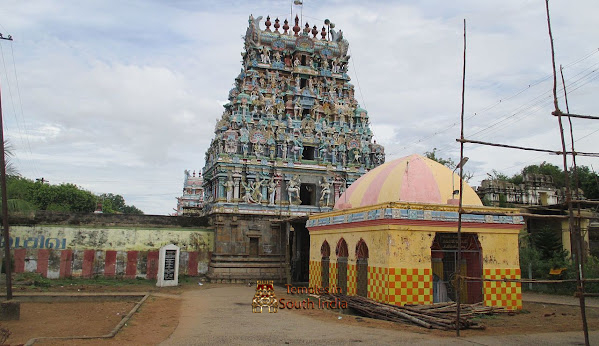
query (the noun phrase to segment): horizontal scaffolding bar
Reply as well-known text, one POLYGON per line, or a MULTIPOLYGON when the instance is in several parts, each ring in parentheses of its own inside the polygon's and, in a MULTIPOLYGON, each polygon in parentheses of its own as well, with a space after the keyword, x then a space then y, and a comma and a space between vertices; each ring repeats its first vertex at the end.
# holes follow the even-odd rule
MULTIPOLYGON (((465 139, 456 139, 457 142, 466 143, 478 144, 491 146, 508 148, 515 149, 530 151, 543 152, 557 155, 561 155, 564 153, 561 151, 559 151, 544 149, 525 147, 504 144, 500 144, 481 141, 465 139)), ((599 153, 579 152, 573 152, 569 151, 565 154, 573 154, 580 156, 599 157, 599 153)))
POLYGON ((582 115, 569 113, 561 113, 563 112, 556 113, 555 111, 551 113, 555 116, 562 116, 574 118, 578 118, 595 120, 599 120, 599 117, 595 116, 586 115, 582 115))

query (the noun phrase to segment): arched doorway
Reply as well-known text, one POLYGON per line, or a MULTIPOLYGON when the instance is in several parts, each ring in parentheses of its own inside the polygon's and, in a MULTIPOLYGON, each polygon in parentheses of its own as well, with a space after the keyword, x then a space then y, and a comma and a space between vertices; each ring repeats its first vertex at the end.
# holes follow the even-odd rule
MULTIPOLYGON (((476 234, 468 233, 462 234, 461 239, 461 260, 458 265, 457 252, 457 233, 437 233, 433 241, 431 248, 432 269, 433 277, 433 302, 457 301, 457 283, 456 272, 463 276, 474 277, 482 277, 482 250, 476 234)), ((460 297, 462 302, 469 303, 475 303, 483 301, 482 282, 478 280, 464 280, 462 283, 460 297)))
POLYGON ((361 238, 356 246, 357 270, 357 295, 367 297, 368 293, 368 261, 369 255, 368 248, 364 240, 361 238))
POLYGON ((336 247, 337 265, 338 270, 337 277, 337 285, 340 289, 342 294, 347 294, 347 271, 348 253, 348 249, 346 241, 342 237, 338 242, 336 247))
POLYGON ((325 240, 322 245, 321 248, 321 286, 324 287, 329 287, 329 279, 330 247, 327 241, 325 240))

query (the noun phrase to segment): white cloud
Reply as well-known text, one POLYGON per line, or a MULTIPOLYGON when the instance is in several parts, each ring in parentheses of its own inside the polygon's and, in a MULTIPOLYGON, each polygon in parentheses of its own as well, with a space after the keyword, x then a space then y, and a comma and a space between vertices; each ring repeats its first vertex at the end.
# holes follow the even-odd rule
MULTIPOLYGON (((197 3, 182 1, 81 2, 65 1, 3 1, 0 5, 0 32, 14 35, 13 49, 2 41, 5 66, 0 64, 6 125, 17 155, 16 165, 26 177, 49 179, 52 183, 73 182, 95 192, 115 192, 148 213, 170 214, 181 191, 183 169, 202 169, 204 153, 212 137, 215 120, 221 116, 223 103, 239 71, 248 14, 288 18, 288 3, 212 1, 197 3), (21 112, 12 57, 13 50, 22 102, 21 112)), ((368 109, 376 140, 385 145, 390 158, 437 149, 442 156, 457 158, 461 93, 462 51, 462 19, 467 18, 468 34, 466 109, 466 134, 481 139, 513 144, 560 149, 556 121, 550 114, 551 104, 551 66, 544 5, 536 1, 463 1, 451 2, 330 1, 306 4, 303 10, 304 20, 321 27, 323 18, 330 18, 350 43, 350 71, 359 102, 368 109), (479 131, 500 120, 499 124, 475 136, 479 131)), ((551 2, 557 62, 565 65, 571 110, 578 113, 599 114, 595 98, 599 85, 599 52, 573 65, 567 65, 598 50, 599 34, 594 28, 599 3, 590 0, 571 3, 551 2)), ((546 161, 559 164, 559 157, 469 145, 465 148, 477 180, 483 179, 493 168, 511 174, 528 164, 546 161)), ((575 137, 582 137, 599 128, 599 124, 575 119, 575 137)), ((597 133, 580 140, 578 151, 593 151, 597 133)), ((580 158, 582 164, 593 164, 593 159, 580 158)))

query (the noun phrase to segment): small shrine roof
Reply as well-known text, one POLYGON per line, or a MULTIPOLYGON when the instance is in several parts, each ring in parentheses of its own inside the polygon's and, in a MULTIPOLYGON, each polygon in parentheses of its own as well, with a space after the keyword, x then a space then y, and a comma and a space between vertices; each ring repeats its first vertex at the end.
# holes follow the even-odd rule
MULTIPOLYGON (((451 200, 456 200, 459 195, 453 195, 454 190, 459 189, 459 176, 447 167, 435 161, 419 155, 413 154, 384 164, 377 167, 354 182, 340 197, 334 208, 338 210, 361 207, 390 202, 406 202, 436 204, 447 204, 451 200)), ((463 187, 463 205, 474 206, 482 206, 482 202, 476 193, 465 181, 463 187)))

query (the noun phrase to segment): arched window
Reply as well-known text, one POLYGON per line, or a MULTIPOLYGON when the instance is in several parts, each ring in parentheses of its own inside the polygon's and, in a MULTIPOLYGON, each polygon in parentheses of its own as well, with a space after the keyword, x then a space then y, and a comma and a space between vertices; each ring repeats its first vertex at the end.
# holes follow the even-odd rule
POLYGON ((336 247, 337 263, 338 270, 337 279, 337 285, 341 290, 341 294, 347 294, 347 275, 348 249, 346 241, 342 237, 338 242, 336 247))
POLYGON ((339 257, 348 257, 348 249, 346 241, 345 242, 344 238, 342 238, 338 241, 336 249, 336 256, 339 257))
POLYGON ((325 240, 322 245, 321 248, 321 286, 324 287, 328 287, 329 285, 329 268, 330 258, 329 260, 330 252, 330 247, 327 241, 325 240))
POLYGON ((368 247, 365 241, 361 238, 358 242, 356 246, 357 270, 357 278, 356 276, 357 284, 357 295, 365 297, 369 296, 368 295, 368 264, 369 252, 368 247))

